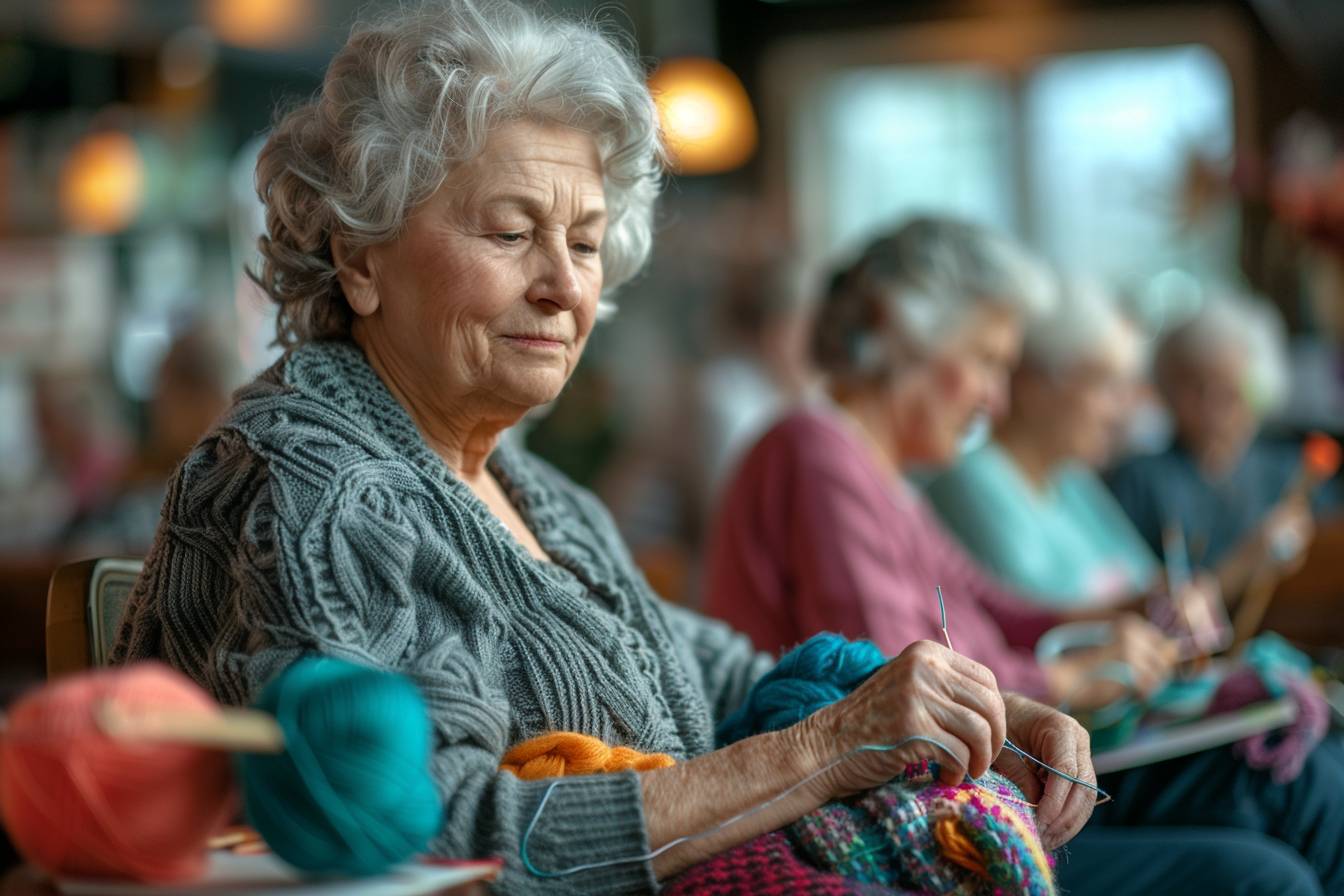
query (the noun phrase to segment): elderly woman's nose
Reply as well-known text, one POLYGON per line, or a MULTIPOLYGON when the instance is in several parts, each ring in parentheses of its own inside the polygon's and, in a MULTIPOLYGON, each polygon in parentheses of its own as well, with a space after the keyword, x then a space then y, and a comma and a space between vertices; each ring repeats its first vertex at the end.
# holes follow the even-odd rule
POLYGON ((1011 404, 1009 379, 1006 374, 991 376, 985 386, 985 392, 982 404, 983 410, 993 418, 998 418, 1007 414, 1011 404))
POLYGON ((528 301, 550 303, 562 310, 569 310, 579 304, 583 297, 583 288, 568 247, 543 246, 539 244, 534 254, 534 268, 528 292, 528 301))

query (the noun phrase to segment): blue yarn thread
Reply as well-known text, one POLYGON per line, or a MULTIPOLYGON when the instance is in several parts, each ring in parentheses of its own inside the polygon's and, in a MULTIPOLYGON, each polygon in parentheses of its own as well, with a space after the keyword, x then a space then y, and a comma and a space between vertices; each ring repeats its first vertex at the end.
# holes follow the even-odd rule
POLYGON ((675 847, 711 836, 768 808, 854 756, 871 752, 889 752, 899 750, 914 743, 925 743, 942 751, 960 764, 952 750, 936 739, 919 735, 911 735, 893 744, 859 746, 838 757, 767 800, 757 804, 706 830, 677 838, 650 852, 635 856, 618 858, 582 864, 559 870, 549 871, 538 869, 532 862, 528 854, 528 842, 551 795, 558 786, 576 780, 571 778, 555 778, 547 787, 520 840, 520 859, 525 869, 535 877, 546 879, 560 878, 587 871, 639 862, 651 861, 675 847))
MULTIPOLYGON (((1132 667, 1124 661, 1114 660, 1102 664, 1093 670, 1059 703, 1057 708, 1078 718, 1090 730, 1093 750, 1111 749, 1131 740, 1148 708, 1148 703, 1135 697, 1136 685, 1132 667), (1073 712, 1072 701, 1089 686, 1100 681, 1113 681, 1125 689, 1118 697, 1103 705, 1087 711, 1073 712)), ((1037 662, 1047 663, 1071 650, 1102 647, 1114 640, 1114 627, 1109 621, 1070 623, 1058 626, 1045 633, 1036 644, 1037 662)))
POLYGON ((1248 641, 1242 650, 1241 661, 1255 671, 1272 697, 1280 698, 1289 693, 1286 681, 1290 679, 1311 677, 1312 661, 1307 655, 1298 650, 1276 633, 1265 632, 1248 641))
POLYGON ((426 707, 415 685, 405 677, 331 658, 307 656, 291 665, 265 688, 256 706, 274 715, 285 736, 284 754, 241 754, 237 760, 247 818, 274 853, 290 865, 307 872, 363 876, 378 874, 422 851, 442 824, 442 807, 429 770, 431 731, 426 707))

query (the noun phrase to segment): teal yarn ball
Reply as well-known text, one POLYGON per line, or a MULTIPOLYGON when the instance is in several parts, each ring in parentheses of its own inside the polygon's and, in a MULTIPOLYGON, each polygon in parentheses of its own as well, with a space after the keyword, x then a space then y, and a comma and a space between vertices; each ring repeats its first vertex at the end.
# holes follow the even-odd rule
POLYGON ((870 641, 851 641, 835 633, 819 633, 788 653, 754 685, 743 704, 722 722, 715 733, 719 744, 729 744, 753 735, 786 728, 845 696, 879 669, 887 661, 880 650, 870 641))
POLYGON ((284 732, 285 750, 280 754, 241 754, 237 760, 247 818, 278 858, 307 873, 355 876, 376 875, 424 850, 442 824, 442 807, 430 773, 431 730, 427 710, 415 685, 405 677, 330 658, 308 657, 295 662, 265 688, 256 707, 273 715, 284 732))

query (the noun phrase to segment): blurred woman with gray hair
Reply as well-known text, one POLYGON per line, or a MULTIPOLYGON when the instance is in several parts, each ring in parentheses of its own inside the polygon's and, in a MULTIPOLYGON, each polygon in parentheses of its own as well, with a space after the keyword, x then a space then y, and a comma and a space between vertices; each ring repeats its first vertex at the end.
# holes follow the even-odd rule
MULTIPOLYGON (((1288 494, 1301 466, 1301 454, 1292 447, 1256 439, 1262 420, 1280 404, 1288 387, 1282 322, 1273 308, 1261 301, 1233 294, 1213 295, 1193 317, 1171 330, 1159 343, 1154 364, 1155 382, 1173 421, 1174 441, 1162 453, 1129 458, 1106 477, 1116 497, 1151 548, 1160 553, 1166 528, 1179 526, 1194 558, 1206 568, 1218 568, 1225 592, 1232 597, 1242 590, 1253 573, 1267 565, 1288 566, 1299 560, 1313 534, 1312 509, 1300 494, 1288 494)), ((1339 507, 1339 490, 1328 486, 1316 493, 1317 511, 1339 507)))
POLYGON ((926 492, 945 523, 980 562, 1028 598, 1058 608, 1113 605, 1148 590, 1157 580, 1158 561, 1094 471, 1107 463, 1120 438, 1145 361, 1141 334, 1098 283, 1067 282, 1057 306, 1028 320, 1022 361, 1011 377, 1011 401, 1006 415, 995 424, 993 440, 966 455, 932 482, 926 492))
MULTIPOLYGON (((715 749, 714 730, 774 661, 726 626, 659 602, 634 564, 609 515, 593 496, 500 436, 531 409, 556 399, 578 363, 599 311, 647 257, 662 157, 655 107, 636 61, 599 30, 511 4, 444 0, 356 27, 328 68, 321 95, 281 120, 260 156, 257 183, 268 214, 259 281, 277 304, 285 356, 249 386, 179 468, 155 541, 122 622, 114 659, 160 658, 183 670, 228 704, 249 703, 270 678, 305 653, 326 654, 406 674, 420 686, 432 718, 432 771, 443 804, 443 823, 430 849, 446 857, 503 856, 502 892, 626 893, 655 891, 661 878, 802 816, 830 800, 884 784, 915 760, 935 757, 925 744, 840 763, 856 746, 936 737, 956 758, 948 773, 984 774, 1007 736, 1054 766, 1091 780, 1084 731, 1060 712, 996 690, 985 667, 933 644, 905 648, 850 694, 791 727, 715 749), (581 776, 559 789, 500 769, 509 747, 557 729, 676 759, 672 767, 581 776)), ((1091 791, 1057 777, 1043 784, 1012 759, 1054 847, 1072 836, 1092 808, 1091 791)))

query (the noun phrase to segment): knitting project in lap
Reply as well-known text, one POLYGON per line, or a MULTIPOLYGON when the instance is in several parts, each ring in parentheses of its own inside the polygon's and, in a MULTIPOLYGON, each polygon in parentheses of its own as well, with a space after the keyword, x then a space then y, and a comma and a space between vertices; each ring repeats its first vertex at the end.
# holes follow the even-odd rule
MULTIPOLYGON (((848 879, 938 894, 1053 894, 1052 858, 1045 852, 1036 829, 1032 809, 1014 783, 991 771, 977 781, 948 786, 938 782, 936 762, 908 766, 902 775, 884 785, 848 799, 824 805, 788 827, 789 839, 813 865, 840 873, 848 879)), ((887 661, 875 645, 821 632, 788 653, 753 686, 746 699, 720 726, 716 737, 722 745, 755 734, 784 728, 850 693, 887 661)))
POLYGON ((788 836, 800 853, 814 865, 834 871, 854 881, 884 884, 923 893, 975 896, 982 894, 1016 894, 1042 896, 1054 893, 1052 857, 1042 848, 1029 807, 1016 785, 992 771, 976 781, 950 786, 938 782, 938 764, 926 762, 909 766, 901 777, 857 796, 823 806, 788 826, 788 836))
MULTIPOLYGON (((832 802, 802 817, 783 831, 763 835, 690 868, 664 886, 663 894, 725 896, 738 893, 856 895, 911 892, 955 896, 1049 896, 1054 893, 1051 857, 1042 849, 1029 808, 1017 786, 992 771, 977 781, 950 786, 939 783, 937 763, 924 762, 908 766, 902 777, 844 801, 832 802)), ((671 757, 641 754, 627 748, 609 748, 590 736, 561 732, 532 739, 510 749, 500 767, 526 779, 672 765, 671 757)))

